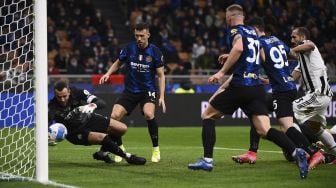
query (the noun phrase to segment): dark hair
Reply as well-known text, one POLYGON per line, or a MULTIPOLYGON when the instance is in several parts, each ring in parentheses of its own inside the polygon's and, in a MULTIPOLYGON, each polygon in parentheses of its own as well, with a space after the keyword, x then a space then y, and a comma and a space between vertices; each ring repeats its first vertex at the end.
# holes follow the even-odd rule
POLYGON ((67 81, 63 80, 61 80, 57 81, 54 85, 54 90, 61 91, 65 88, 69 88, 69 85, 67 81))
POLYGON ((149 30, 149 24, 144 22, 141 22, 137 24, 136 23, 135 30, 141 30, 145 29, 149 30))
POLYGON ((259 17, 255 17, 255 18, 250 19, 247 24, 247 25, 251 25, 250 26, 258 28, 261 32, 264 32, 265 30, 265 25, 263 19, 259 17))
POLYGON ((298 27, 293 30, 297 30, 297 31, 300 36, 305 36, 306 41, 307 40, 310 39, 310 34, 309 30, 305 27, 298 27))
POLYGON ((237 4, 233 4, 229 6, 226 8, 226 11, 236 11, 234 10, 238 11, 243 12, 243 7, 241 5, 237 4))

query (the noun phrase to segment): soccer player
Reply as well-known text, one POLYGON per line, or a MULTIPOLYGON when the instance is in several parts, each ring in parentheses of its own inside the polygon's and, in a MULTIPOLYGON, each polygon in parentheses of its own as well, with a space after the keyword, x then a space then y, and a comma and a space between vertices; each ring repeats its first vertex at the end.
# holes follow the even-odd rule
POLYGON ((127 131, 127 126, 121 122, 108 117, 103 116, 94 112, 95 109, 102 108, 106 105, 105 102, 90 93, 86 90, 80 89, 73 87, 70 88, 67 82, 62 80, 55 83, 54 90, 55 97, 51 99, 48 105, 48 118, 49 122, 55 121, 55 122, 64 124, 68 131, 67 140, 73 144, 78 145, 101 145, 101 149, 93 154, 93 158, 97 160, 101 160, 107 163, 115 163, 108 155, 108 151, 123 158, 130 164, 143 165, 146 163, 146 159, 123 151, 115 142, 116 138, 120 137, 127 131))
POLYGON ((309 40, 310 34, 309 30, 304 27, 298 27, 293 29, 291 36, 291 42, 296 46, 291 49, 291 54, 298 58, 299 68, 294 70, 294 74, 301 75, 305 89, 305 95, 302 97, 294 101, 293 106, 294 114, 299 124, 308 126, 315 134, 322 143, 329 149, 331 153, 336 154, 336 143, 331 134, 324 129, 326 122, 325 114, 332 99, 333 94, 328 83, 328 79, 325 64, 319 51, 315 44, 309 40))
POLYGON ((213 168, 213 148, 216 140, 215 125, 215 120, 224 115, 230 115, 240 107, 252 120, 259 134, 274 142, 278 145, 287 149, 297 161, 301 178, 306 178, 308 174, 308 166, 304 150, 296 147, 285 134, 275 129, 270 127, 270 122, 264 102, 265 93, 264 88, 259 79, 259 71, 260 67, 259 58, 259 43, 257 34, 253 28, 244 25, 244 17, 243 8, 237 4, 232 4, 226 10, 226 21, 230 29, 230 40, 232 47, 224 65, 219 72, 209 78, 209 83, 218 83, 221 78, 231 69, 233 74, 230 84, 224 91, 219 93, 211 100, 209 105, 202 115, 203 124, 202 133, 202 139, 204 151, 204 156, 198 162, 187 165, 189 169, 211 171, 213 168))
MULTIPOLYGON (((158 102, 165 114, 166 108, 164 97, 165 89, 164 62, 162 53, 158 47, 148 42, 150 36, 148 23, 140 23, 136 25, 134 32, 136 41, 129 44, 121 51, 118 59, 113 64, 104 76, 101 77, 100 84, 106 82, 111 74, 115 73, 119 69, 122 64, 124 64, 128 70, 125 81, 125 89, 122 95, 118 100, 113 107, 111 117, 117 120, 121 120, 125 115, 129 115, 139 103, 148 125, 148 129, 151 139, 153 148, 152 151, 152 162, 160 162, 160 157, 158 128, 158 124, 155 118, 155 107, 157 94, 156 91, 155 76, 157 75, 159 79, 159 98, 158 102)), ((124 149, 124 148, 120 139, 117 144, 124 149)), ((118 157, 114 159, 117 163, 122 159, 118 157)))
MULTIPOLYGON (((309 163, 309 169, 315 168, 319 164, 323 163, 324 157, 317 147, 313 146, 304 135, 293 126, 294 122, 293 121, 294 114, 292 106, 292 102, 297 98, 297 92, 296 85, 289 69, 287 55, 290 50, 286 44, 274 36, 266 35, 264 23, 261 18, 253 18, 249 23, 257 32, 261 46, 260 56, 262 60, 262 65, 269 79, 272 89, 273 95, 272 99, 275 113, 282 130, 293 142, 298 147, 302 147, 311 157, 309 163)), ((252 134, 250 140, 250 149, 244 154, 232 157, 233 160, 239 163, 246 163, 255 164, 257 157, 257 153, 259 138, 254 138, 252 134)), ((250 130, 251 134, 256 130, 250 130)))

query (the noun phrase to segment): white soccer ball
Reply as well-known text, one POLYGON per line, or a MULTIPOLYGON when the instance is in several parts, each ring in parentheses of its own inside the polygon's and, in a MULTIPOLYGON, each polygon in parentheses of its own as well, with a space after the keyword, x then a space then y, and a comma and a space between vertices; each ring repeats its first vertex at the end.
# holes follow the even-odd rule
POLYGON ((64 124, 59 123, 55 123, 51 125, 48 129, 48 133, 49 141, 54 141, 59 142, 65 139, 65 138, 67 134, 67 129, 64 124))

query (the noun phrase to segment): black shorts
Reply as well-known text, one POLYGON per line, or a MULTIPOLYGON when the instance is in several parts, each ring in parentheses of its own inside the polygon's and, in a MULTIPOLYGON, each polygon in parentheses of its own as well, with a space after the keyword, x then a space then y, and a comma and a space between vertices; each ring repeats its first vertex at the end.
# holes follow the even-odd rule
POLYGON ((152 92, 152 91, 137 93, 133 93, 126 91, 124 91, 120 98, 119 97, 116 103, 122 106, 126 109, 127 113, 127 115, 130 115, 134 109, 139 103, 141 108, 141 111, 145 103, 156 103, 156 92, 152 92))
POLYGON ((268 111, 265 104, 265 93, 263 85, 251 86, 234 86, 230 85, 230 86, 226 88, 223 92, 219 93, 210 103, 213 107, 225 115, 232 115, 237 108, 241 108, 247 116, 256 115, 268 115, 268 111))
POLYGON ((293 106, 292 102, 296 99, 297 95, 297 90, 292 90, 288 91, 282 92, 277 92, 273 93, 273 107, 276 114, 277 119, 284 117, 294 117, 293 106))
POLYGON ((76 130, 69 132, 66 138, 67 140, 73 144, 78 145, 90 145, 90 143, 88 141, 88 136, 90 132, 94 132, 107 133, 107 129, 110 123, 110 118, 108 118, 99 114, 93 113, 90 119, 85 126, 82 127, 76 130))

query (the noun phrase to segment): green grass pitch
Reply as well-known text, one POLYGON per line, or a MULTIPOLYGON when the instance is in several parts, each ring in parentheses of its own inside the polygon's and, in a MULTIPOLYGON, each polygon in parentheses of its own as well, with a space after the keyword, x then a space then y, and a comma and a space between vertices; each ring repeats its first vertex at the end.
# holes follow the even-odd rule
MULTIPOLYGON (((213 172, 195 171, 187 170, 187 164, 195 161, 202 155, 203 151, 201 141, 201 128, 160 128, 160 147, 162 160, 158 163, 154 163, 150 162, 151 152, 151 142, 146 128, 138 128, 130 127, 124 138, 124 145, 128 151, 147 158, 147 164, 144 166, 135 166, 129 165, 124 161, 117 164, 106 164, 100 161, 92 160, 92 154, 100 147, 96 146, 75 146, 66 141, 60 143, 54 147, 49 147, 49 179, 56 182, 81 187, 95 188, 118 187, 151 187, 155 188, 170 187, 245 187, 269 188, 280 187, 335 187, 336 166, 324 164, 315 169, 310 171, 307 179, 300 179, 297 167, 293 164, 286 161, 281 153, 279 148, 269 141, 262 140, 258 157, 258 162, 254 165, 244 164, 242 165, 234 163, 231 159, 232 155, 240 154, 245 151, 234 149, 247 149, 249 141, 249 127, 217 127, 217 139, 214 159, 215 165, 213 172)), ((0 182, 0 187, 46 187, 36 183, 24 182, 0 182)))

